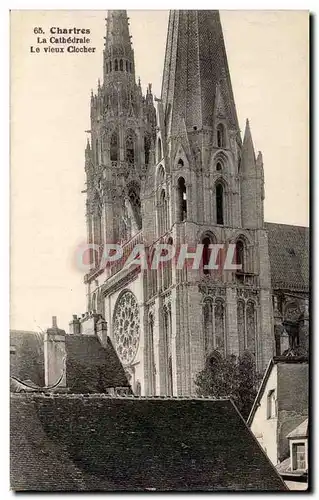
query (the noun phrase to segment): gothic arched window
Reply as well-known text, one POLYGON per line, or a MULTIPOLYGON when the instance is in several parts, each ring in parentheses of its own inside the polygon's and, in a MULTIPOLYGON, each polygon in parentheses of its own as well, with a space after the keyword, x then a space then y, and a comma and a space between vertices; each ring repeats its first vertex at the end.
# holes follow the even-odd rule
POLYGON ((110 72, 109 71, 109 66, 107 62, 106 64, 106 73, 110 72))
POLYGON ((114 70, 117 71, 118 71, 118 61, 116 58, 115 60, 114 67, 115 65, 114 70))
POLYGON ((187 216, 187 196, 185 179, 181 176, 178 180, 178 221, 182 221, 186 220, 187 216))
POLYGON ((222 184, 217 182, 215 190, 216 204, 216 223, 222 225, 224 224, 224 188, 222 184))
POLYGON ((206 267, 209 263, 211 251, 209 247, 209 246, 212 242, 210 238, 207 236, 202 239, 203 249, 202 259, 203 271, 204 274, 210 274, 210 269, 205 269, 205 265, 206 267))
POLYGON ((130 73, 134 72, 132 70, 132 64, 130 61, 129 66, 130 73))
POLYGON ((123 71, 123 61, 124 60, 120 59, 120 65, 119 63, 120 69, 120 71, 123 71))
POLYGON ((221 148, 225 148, 225 130, 224 125, 220 123, 217 127, 217 147, 221 148))
POLYGON ((172 324, 171 311, 170 307, 163 307, 164 338, 166 369, 166 395, 170 396, 173 395, 173 384, 172 361, 172 324))
POLYGON ((162 139, 158 138, 158 161, 162 161, 161 160, 163 156, 162 155, 162 145, 161 140, 162 139))
POLYGON ((206 355, 208 355, 214 347, 213 346, 213 305, 211 301, 205 301, 203 305, 203 314, 204 336, 204 347, 206 355))
POLYGON ((245 304, 243 300, 239 300, 237 304, 237 328, 238 332, 239 350, 239 354, 241 355, 245 350, 245 304))
POLYGON ((216 171, 221 171, 222 170, 222 166, 221 162, 217 162, 216 167, 216 171))
POLYGON ((131 132, 128 132, 126 139, 126 161, 130 164, 134 164, 135 158, 135 137, 134 132, 130 131, 131 132))
POLYGON ((126 59, 125 64, 126 68, 126 72, 130 71, 129 70, 128 62, 126 59))
POLYGON ((168 211, 166 194, 165 189, 162 189, 160 197, 160 218, 159 216, 160 226, 160 234, 164 234, 167 231, 168 227, 168 211))
POLYGON ((116 131, 114 131, 111 136, 110 145, 110 157, 111 161, 117 161, 118 159, 118 132, 116 131))
POLYGON ((215 348, 221 352, 224 352, 224 347, 225 325, 225 308, 224 303, 220 300, 216 300, 214 309, 215 325, 215 348))
POLYGON ((245 249, 244 248, 244 244, 242 240, 238 240, 236 243, 235 252, 235 256, 236 264, 241 266, 241 271, 244 271, 245 264, 244 253, 245 249))
POLYGON ((149 395, 155 395, 156 393, 156 377, 155 379, 156 371, 155 359, 154 342, 154 317, 152 313, 150 313, 149 316, 148 320, 149 338, 148 337, 149 345, 149 364, 150 380, 149 395))
POLYGON ((135 185, 133 185, 129 188, 128 195, 132 209, 136 225, 139 231, 142 227, 141 206, 139 187, 135 185))
POLYGON ((109 65, 110 69, 110 72, 112 72, 112 61, 110 61, 109 65))
POLYGON ((246 320, 247 326, 246 339, 247 339, 246 343, 246 347, 248 351, 254 355, 256 354, 256 344, 255 340, 256 328, 256 315, 255 306, 254 302, 250 301, 247 303, 246 310, 246 320))
POLYGON ((145 161, 145 165, 149 165, 150 153, 151 142, 150 137, 147 133, 144 138, 144 145, 145 161))
POLYGON ((95 144, 95 151, 96 165, 99 165, 99 141, 100 140, 96 139, 95 144))

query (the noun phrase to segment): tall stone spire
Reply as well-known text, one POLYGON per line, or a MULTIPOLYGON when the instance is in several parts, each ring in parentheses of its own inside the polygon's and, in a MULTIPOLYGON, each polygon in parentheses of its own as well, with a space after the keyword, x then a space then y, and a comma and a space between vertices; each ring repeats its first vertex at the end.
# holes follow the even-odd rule
POLYGON ((241 168, 243 172, 247 172, 251 169, 255 169, 256 161, 253 142, 250 127, 249 121, 247 118, 246 123, 245 131, 242 149, 242 161, 241 168))
POLYGON ((184 118, 187 129, 210 127, 214 127, 214 116, 217 106, 217 99, 222 102, 225 118, 230 129, 239 130, 226 53, 221 23, 218 11, 194 10, 170 11, 162 87, 162 100, 167 126, 167 135, 175 135, 180 116, 184 118), (217 98, 217 88, 220 94, 217 98), (171 121, 169 115, 173 116, 171 121))
POLYGON ((129 19, 126 10, 109 10, 107 15, 106 24, 107 22, 106 31, 104 57, 104 82, 107 77, 113 77, 115 71, 122 71, 133 76, 135 80, 134 53, 131 42, 131 37, 129 31, 129 19))

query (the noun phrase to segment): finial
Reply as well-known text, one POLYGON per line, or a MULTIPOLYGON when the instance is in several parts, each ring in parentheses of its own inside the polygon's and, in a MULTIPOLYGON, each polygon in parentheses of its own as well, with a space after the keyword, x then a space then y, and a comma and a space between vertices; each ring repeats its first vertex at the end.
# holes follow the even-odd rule
POLYGON ((98 78, 98 87, 100 90, 100 78, 98 78))
POLYGON ((261 150, 260 152, 259 150, 256 162, 257 167, 258 166, 262 166, 263 164, 263 158, 261 150))
POLYGON ((52 316, 52 328, 57 328, 57 318, 56 316, 52 316))

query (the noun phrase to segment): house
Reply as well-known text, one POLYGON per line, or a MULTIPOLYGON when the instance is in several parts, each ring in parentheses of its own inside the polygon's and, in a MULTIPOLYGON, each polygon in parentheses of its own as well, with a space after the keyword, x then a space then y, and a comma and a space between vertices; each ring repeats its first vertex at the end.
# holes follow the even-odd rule
POLYGON ((289 444, 289 457, 282 462, 276 468, 284 480, 289 489, 298 490, 306 490, 308 487, 308 417, 292 431, 287 436, 289 444))
POLYGON ((36 332, 10 331, 10 360, 11 392, 30 392, 51 390, 60 391, 67 391, 71 393, 112 393, 116 391, 127 393, 131 393, 131 388, 123 367, 109 337, 102 345, 97 335, 83 335, 75 333, 67 334, 61 329, 57 327, 56 317, 53 317, 53 325, 44 333, 36 332))
POLYGON ((308 357, 285 357, 281 356, 271 359, 266 370, 257 395, 247 421, 249 427, 267 454, 272 463, 276 466, 288 458, 290 453, 293 440, 293 431, 308 418, 308 394, 309 390, 308 373, 308 357))
POLYGON ((222 399, 119 396, 112 396, 105 394, 90 394, 86 395, 65 393, 27 394, 11 394, 11 488, 16 491, 231 491, 283 491, 287 489, 279 474, 257 442, 231 400, 222 399))

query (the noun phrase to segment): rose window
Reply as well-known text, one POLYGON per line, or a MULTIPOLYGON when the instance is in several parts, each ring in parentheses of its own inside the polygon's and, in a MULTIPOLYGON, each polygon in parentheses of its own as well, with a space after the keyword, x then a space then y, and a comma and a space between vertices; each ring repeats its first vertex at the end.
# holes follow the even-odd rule
POLYGON ((125 291, 117 302, 113 318, 113 336, 117 353, 122 363, 126 365, 133 361, 137 352, 139 343, 140 329, 139 308, 135 296, 129 291, 125 291))

